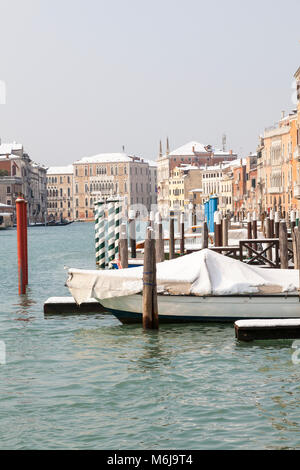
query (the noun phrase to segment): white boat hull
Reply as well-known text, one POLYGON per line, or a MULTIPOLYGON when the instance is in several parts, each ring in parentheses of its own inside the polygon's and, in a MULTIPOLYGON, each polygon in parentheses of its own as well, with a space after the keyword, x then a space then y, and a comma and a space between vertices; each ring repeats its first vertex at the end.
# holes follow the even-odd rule
MULTIPOLYGON (((178 323, 187 322, 232 322, 243 319, 269 319, 300 318, 300 306, 299 297, 296 293, 295 295, 248 295, 199 297, 189 296, 176 296, 158 295, 158 304, 159 318, 160 322, 178 323)), ((142 295, 131 295, 129 296, 111 298, 99 301, 106 310, 114 315, 123 323, 136 323, 142 321, 142 295)))

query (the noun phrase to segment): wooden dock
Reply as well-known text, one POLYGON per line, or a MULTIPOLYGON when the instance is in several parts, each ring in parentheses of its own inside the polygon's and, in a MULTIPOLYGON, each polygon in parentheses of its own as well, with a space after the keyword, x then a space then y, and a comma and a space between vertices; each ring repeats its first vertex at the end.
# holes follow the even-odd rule
POLYGON ((90 299, 78 306, 75 301, 72 297, 52 297, 48 298, 44 304, 44 316, 63 315, 73 315, 103 313, 105 311, 101 304, 95 299, 90 299))
POLYGON ((242 320, 235 322, 235 336, 239 341, 250 342, 256 340, 279 339, 300 339, 300 318, 298 319, 280 319, 258 320, 242 320))

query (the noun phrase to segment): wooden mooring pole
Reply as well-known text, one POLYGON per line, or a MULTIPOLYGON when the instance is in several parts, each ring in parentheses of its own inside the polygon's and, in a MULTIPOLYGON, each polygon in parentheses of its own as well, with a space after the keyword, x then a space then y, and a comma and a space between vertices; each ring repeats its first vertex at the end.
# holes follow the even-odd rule
POLYGON ((280 255, 281 269, 288 269, 288 243, 287 228, 286 221, 282 220, 279 225, 279 241, 280 255))
POLYGON ((185 236, 184 218, 184 214, 183 211, 180 215, 180 255, 184 255, 185 251, 185 239, 184 234, 185 236))
POLYGON ((203 231, 204 229, 203 240, 203 248, 206 249, 208 248, 208 226, 206 220, 204 223, 203 231))
POLYGON ((126 230, 126 224, 122 222, 121 226, 121 230, 119 244, 119 254, 121 266, 124 269, 128 268, 128 242, 126 230))
POLYGON ((150 329, 159 329, 158 310, 157 294, 156 277, 156 271, 155 240, 152 236, 153 230, 148 228, 144 248, 144 261, 143 284, 143 326, 145 330, 150 329))
POLYGON ((134 259, 136 258, 136 232, 135 211, 131 210, 130 209, 129 218, 129 234, 131 253, 131 258, 134 259))
POLYGON ((161 213, 157 212, 155 217, 156 233, 156 257, 157 263, 161 263, 161 262, 165 261, 164 248, 163 230, 161 213))
POLYGON ((274 224, 274 230, 275 238, 279 238, 279 233, 280 217, 280 213, 278 212, 275 213, 274 224))
POLYGON ((222 246, 228 247, 228 229, 229 223, 226 214, 222 221, 222 246))
POLYGON ((174 212, 172 211, 170 211, 169 230, 169 260, 171 260, 175 258, 175 248, 174 229, 174 212))

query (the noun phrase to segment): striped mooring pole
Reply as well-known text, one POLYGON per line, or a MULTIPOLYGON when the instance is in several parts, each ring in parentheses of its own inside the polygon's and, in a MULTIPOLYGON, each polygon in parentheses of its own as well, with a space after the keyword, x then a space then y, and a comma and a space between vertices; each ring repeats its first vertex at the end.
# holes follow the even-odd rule
POLYGON ((119 242, 120 238, 121 222, 121 205, 120 200, 116 200, 118 201, 115 201, 115 259, 119 257, 119 242))
POLYGON ((115 201, 110 201, 108 204, 108 263, 112 262, 115 258, 115 201))
POLYGON ((96 259, 96 263, 101 269, 105 269, 105 211, 104 213, 105 201, 98 201, 95 206, 95 239, 96 259))

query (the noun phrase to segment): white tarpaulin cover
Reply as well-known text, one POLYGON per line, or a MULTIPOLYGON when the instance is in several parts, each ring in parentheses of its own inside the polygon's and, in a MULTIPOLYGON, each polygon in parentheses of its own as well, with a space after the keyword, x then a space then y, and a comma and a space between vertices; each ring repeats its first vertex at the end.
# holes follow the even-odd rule
MULTIPOLYGON (((195 295, 199 296, 244 294, 292 292, 298 290, 299 280, 299 270, 290 270, 268 269, 251 266, 241 262, 216 253, 210 250, 206 249, 172 260, 157 264, 157 280, 158 292, 176 295, 195 295)), ((137 294, 143 290, 143 267, 119 270, 108 270, 104 271, 96 270, 86 270, 70 269, 67 285, 74 299, 80 304, 90 298, 102 299, 137 294)))

